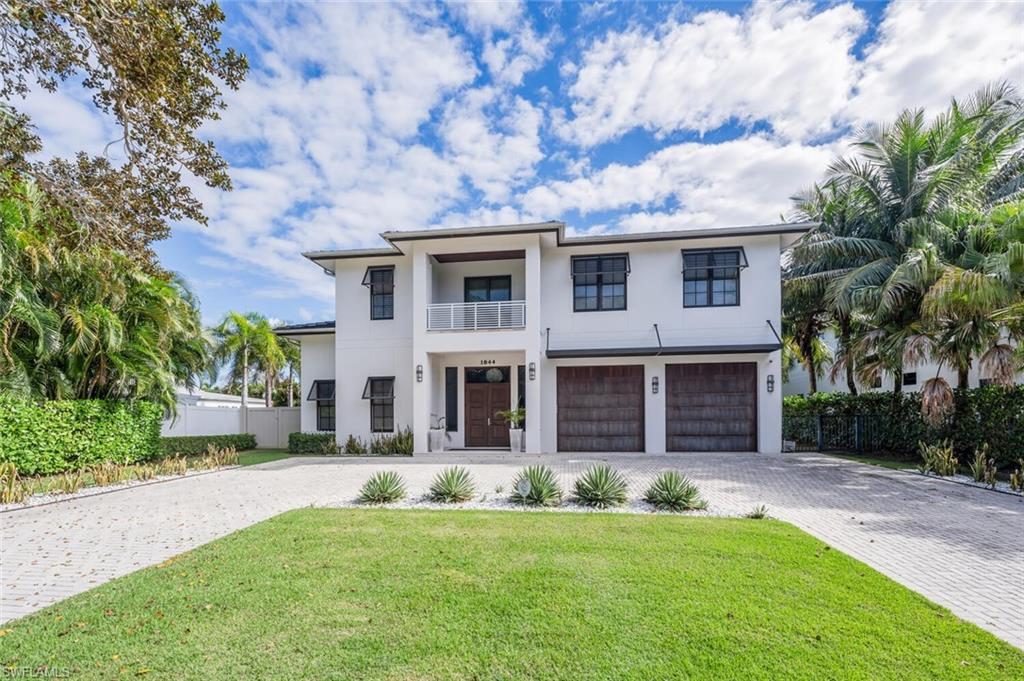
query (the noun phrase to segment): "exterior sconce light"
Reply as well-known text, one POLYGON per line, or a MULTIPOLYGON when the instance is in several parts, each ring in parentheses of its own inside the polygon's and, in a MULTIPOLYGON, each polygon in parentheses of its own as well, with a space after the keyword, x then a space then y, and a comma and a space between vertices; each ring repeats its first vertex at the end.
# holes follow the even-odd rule
POLYGON ((423 365, 417 365, 415 372, 417 382, 423 382, 423 365))
POLYGON ((775 378, 773 374, 769 374, 767 377, 767 392, 770 393, 774 392, 775 384, 775 378))
POLYGON ((652 394, 658 394, 659 390, 659 376, 653 376, 651 380, 651 386, 652 394))
POLYGON ((528 366, 528 372, 529 380, 534 381, 536 378, 536 365, 534 362, 530 362, 528 366))

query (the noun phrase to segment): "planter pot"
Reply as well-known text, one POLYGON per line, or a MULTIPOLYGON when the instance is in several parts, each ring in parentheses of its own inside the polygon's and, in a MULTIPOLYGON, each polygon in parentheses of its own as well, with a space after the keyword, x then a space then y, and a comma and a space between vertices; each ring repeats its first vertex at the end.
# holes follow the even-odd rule
POLYGON ((520 452, 524 450, 524 429, 509 429, 510 441, 510 450, 513 452, 520 452))
POLYGON ((446 436, 446 431, 441 429, 432 429, 428 431, 428 450, 432 452, 443 451, 445 450, 446 436))

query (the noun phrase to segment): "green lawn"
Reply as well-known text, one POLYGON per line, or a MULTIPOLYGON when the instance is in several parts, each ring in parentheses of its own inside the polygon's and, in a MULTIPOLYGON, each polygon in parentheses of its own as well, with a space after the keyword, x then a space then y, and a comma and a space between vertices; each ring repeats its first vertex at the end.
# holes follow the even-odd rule
POLYGON ((239 452, 239 464, 243 466, 254 465, 287 458, 291 455, 285 450, 248 450, 239 452))
POLYGON ((899 470, 914 469, 919 462, 919 459, 896 459, 875 457, 851 453, 839 452, 830 452, 828 455, 876 466, 899 470))
POLYGON ((777 679, 781 678, 1006 679, 1024 667, 1024 654, 791 526, 777 521, 604 514, 302 509, 285 514, 166 562, 110 583, 10 625, 0 647, 0 662, 7 666, 68 670, 73 678, 133 677, 210 679, 269 678, 356 679, 777 679))

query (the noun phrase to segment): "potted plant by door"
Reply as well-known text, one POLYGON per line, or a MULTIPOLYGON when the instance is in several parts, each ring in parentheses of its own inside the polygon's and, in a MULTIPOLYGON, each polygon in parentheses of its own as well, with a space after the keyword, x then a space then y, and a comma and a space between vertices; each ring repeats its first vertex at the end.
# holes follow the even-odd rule
POLYGON ((521 407, 513 410, 497 412, 496 416, 507 421, 510 427, 509 431, 510 441, 510 451, 515 452, 524 451, 524 445, 523 430, 521 427, 525 420, 526 414, 526 409, 521 407))
POLYGON ((444 451, 446 447, 446 442, 450 437, 447 431, 445 417, 435 417, 432 426, 428 432, 428 450, 432 452, 439 451, 444 451))

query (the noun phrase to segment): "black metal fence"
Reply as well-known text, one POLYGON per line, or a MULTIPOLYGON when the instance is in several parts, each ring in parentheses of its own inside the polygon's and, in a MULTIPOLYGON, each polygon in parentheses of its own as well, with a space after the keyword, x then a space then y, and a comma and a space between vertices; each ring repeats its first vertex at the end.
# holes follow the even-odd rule
POLYGON ((783 439, 796 442, 796 451, 833 451, 878 452, 884 450, 882 422, 883 416, 877 415, 819 415, 802 416, 783 416, 783 439))

